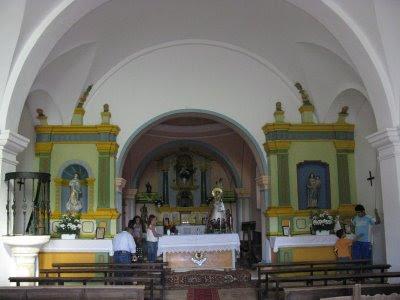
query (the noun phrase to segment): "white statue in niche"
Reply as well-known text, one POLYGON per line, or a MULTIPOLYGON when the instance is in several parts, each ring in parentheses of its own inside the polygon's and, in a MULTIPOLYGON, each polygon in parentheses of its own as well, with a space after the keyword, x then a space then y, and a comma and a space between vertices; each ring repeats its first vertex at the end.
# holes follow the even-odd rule
POLYGON ((68 212, 74 213, 79 212, 82 208, 82 202, 80 199, 82 192, 78 174, 76 172, 73 179, 69 182, 70 192, 69 198, 66 204, 66 208, 68 212))

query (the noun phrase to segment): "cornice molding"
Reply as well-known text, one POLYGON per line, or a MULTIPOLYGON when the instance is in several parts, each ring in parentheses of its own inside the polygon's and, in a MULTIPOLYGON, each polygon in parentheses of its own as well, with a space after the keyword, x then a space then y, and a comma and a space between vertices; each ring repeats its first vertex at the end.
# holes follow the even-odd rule
POLYGON ((18 161, 16 160, 16 156, 24 150, 25 150, 29 143, 29 139, 19 134, 13 132, 9 130, 5 130, 0 132, 0 161, 14 166, 18 165, 18 161))
POLYGON ((377 149, 378 153, 378 158, 380 161, 388 159, 395 157, 400 156, 400 132, 399 128, 387 128, 383 130, 370 135, 366 137, 368 141, 373 147, 377 149))
POLYGON ((123 178, 115 178, 115 183, 117 192, 122 193, 122 191, 124 188, 127 182, 128 181, 123 178))

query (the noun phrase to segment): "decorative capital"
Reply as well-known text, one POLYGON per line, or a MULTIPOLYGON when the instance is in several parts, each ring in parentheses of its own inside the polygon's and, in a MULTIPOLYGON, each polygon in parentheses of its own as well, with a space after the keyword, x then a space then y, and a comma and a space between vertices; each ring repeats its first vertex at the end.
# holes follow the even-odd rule
POLYGON ((50 154, 52 152, 53 144, 54 143, 47 143, 49 142, 41 143, 39 142, 35 144, 35 153, 38 154, 50 154))
POLYGON ((125 189, 124 197, 127 199, 129 199, 134 200, 138 191, 138 189, 125 189))
POLYGON ((19 134, 11 132, 10 130, 5 130, 0 132, 0 161, 16 166, 18 162, 15 157, 24 150, 25 150, 29 143, 29 139, 19 134))
POLYGON ((96 145, 97 149, 100 154, 115 155, 118 151, 118 144, 115 142, 103 142, 101 143, 96 143, 96 145))
POLYGON ((88 185, 89 186, 93 186, 96 179, 92 177, 89 177, 85 179, 88 185))
POLYGON ((273 152, 282 151, 286 151, 289 149, 290 145, 290 141, 284 140, 277 140, 275 141, 268 141, 265 143, 264 144, 264 148, 266 152, 273 152))
POLYGON ((338 150, 336 151, 347 152, 354 152, 355 144, 354 140, 335 140, 334 142, 335 148, 338 150))
MULTIPOLYGON (((282 206, 280 207, 272 207, 268 208, 265 212, 265 216, 268 217, 288 216, 291 216, 295 214, 295 212, 291 206, 282 206)), ((308 213, 307 211, 306 213, 308 213)))
POLYGON ((400 135, 399 128, 387 128, 387 129, 377 132, 366 137, 368 141, 373 147, 377 149, 378 153, 378 158, 380 161, 392 158, 400 155, 400 135))
POLYGON ((117 193, 118 192, 122 193, 122 191, 124 188, 127 182, 128 181, 123 178, 115 178, 115 184, 117 189, 117 193))
POLYGON ((250 198, 251 192, 250 194, 250 189, 246 187, 241 187, 243 188, 235 188, 235 192, 238 198, 242 199, 245 198, 250 198))
POLYGON ((270 176, 266 175, 261 175, 263 176, 258 177, 255 179, 257 184, 261 190, 265 190, 269 188, 270 184, 270 176))

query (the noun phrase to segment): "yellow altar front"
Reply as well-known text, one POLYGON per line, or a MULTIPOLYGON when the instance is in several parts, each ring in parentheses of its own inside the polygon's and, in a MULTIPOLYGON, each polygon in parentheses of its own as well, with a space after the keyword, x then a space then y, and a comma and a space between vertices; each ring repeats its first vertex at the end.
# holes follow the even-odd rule
POLYGON ((333 250, 335 242, 337 241, 336 235, 319 236, 317 235, 299 235, 295 236, 274 236, 266 240, 265 247, 267 261, 275 263, 282 262, 315 261, 335 260, 336 258, 333 250))

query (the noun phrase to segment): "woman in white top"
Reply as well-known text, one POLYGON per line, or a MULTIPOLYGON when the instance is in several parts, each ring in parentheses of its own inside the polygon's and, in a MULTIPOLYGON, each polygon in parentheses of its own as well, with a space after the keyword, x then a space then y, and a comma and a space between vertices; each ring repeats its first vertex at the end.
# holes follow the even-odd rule
POLYGON ((158 241, 158 237, 162 236, 163 235, 157 233, 156 230, 156 223, 157 219, 154 215, 150 215, 148 218, 148 224, 146 240, 147 242, 147 254, 148 262, 156 262, 157 256, 158 241))

